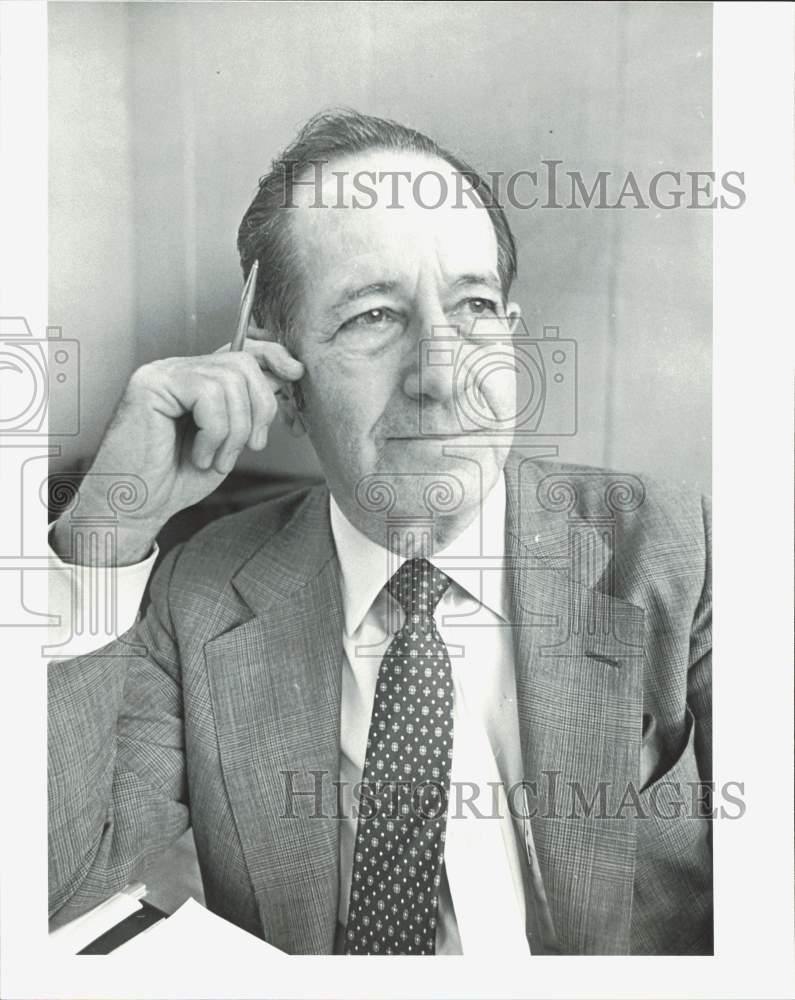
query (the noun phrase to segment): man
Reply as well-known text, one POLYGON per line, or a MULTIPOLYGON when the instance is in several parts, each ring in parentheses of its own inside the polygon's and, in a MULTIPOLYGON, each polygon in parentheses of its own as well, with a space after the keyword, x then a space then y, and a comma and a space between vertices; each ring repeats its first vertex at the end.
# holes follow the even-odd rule
MULTIPOLYGON (((146 498, 119 522, 116 556, 121 593, 140 592, 153 559, 154 538, 168 518, 218 487, 244 445, 261 449, 278 408, 296 433, 308 432, 328 484, 220 520, 168 555, 155 575, 147 615, 113 644, 50 669, 50 898, 60 923, 122 886, 143 865, 192 824, 209 907, 288 952, 368 954, 708 953, 711 948, 710 822, 690 805, 690 787, 711 780, 709 530, 702 500, 649 480, 536 460, 544 452, 522 422, 531 354, 522 341, 520 308, 508 298, 517 258, 507 220, 488 187, 469 167, 418 132, 348 111, 314 118, 265 178, 240 227, 239 244, 244 273, 259 262, 254 320, 244 352, 161 360, 135 371, 80 493, 83 518, 105 506, 92 483, 121 470, 146 482, 146 498)), ((65 561, 74 558, 65 518, 52 530, 53 548, 65 561)))

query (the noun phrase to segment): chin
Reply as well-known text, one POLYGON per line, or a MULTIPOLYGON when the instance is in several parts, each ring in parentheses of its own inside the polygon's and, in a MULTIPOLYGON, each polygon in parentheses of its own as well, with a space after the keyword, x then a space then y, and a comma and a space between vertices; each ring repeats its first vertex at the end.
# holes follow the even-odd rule
POLYGON ((381 456, 377 469, 361 481, 359 495, 367 502, 374 501, 384 505, 382 510, 391 518, 457 517, 478 506, 483 496, 494 485, 501 467, 497 457, 488 449, 477 449, 472 458, 459 453, 453 455, 445 454, 441 445, 437 441, 434 447, 395 449, 393 454, 381 456))

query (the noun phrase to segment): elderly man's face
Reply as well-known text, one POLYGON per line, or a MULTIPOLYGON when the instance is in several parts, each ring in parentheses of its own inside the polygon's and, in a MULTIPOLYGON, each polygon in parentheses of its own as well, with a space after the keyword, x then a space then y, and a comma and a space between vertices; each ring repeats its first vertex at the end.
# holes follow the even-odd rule
MULTIPOLYGON (((396 209, 390 178, 376 185, 378 200, 372 208, 333 207, 339 203, 338 179, 330 177, 324 189, 324 207, 311 207, 316 192, 304 187, 290 218, 304 276, 296 353, 305 366, 303 420, 335 498, 350 520, 372 535, 374 522, 365 490, 377 480, 389 484, 397 496, 390 515, 421 516, 427 513, 428 488, 436 481, 450 486, 460 502, 452 518, 456 522, 472 520, 482 496, 494 485, 507 456, 510 438, 486 433, 515 411, 515 372, 503 362, 510 349, 510 323, 498 317, 519 315, 517 307, 504 305, 497 273, 497 240, 487 211, 457 194, 452 167, 438 160, 391 152, 376 152, 332 163, 327 169, 345 173, 342 189, 347 206, 356 193, 350 180, 356 171, 409 171, 412 177, 431 169, 447 177, 448 202, 430 210, 412 200, 410 182, 401 179, 396 209), (436 328, 448 326, 452 343, 441 344, 430 365, 421 360, 422 346, 436 328), (472 334, 487 332, 495 338, 495 364, 484 363, 484 346, 478 348, 472 334), (465 358, 479 350, 476 378, 467 380, 465 358)), ((427 204, 436 201, 440 183, 426 177, 418 197, 427 204)))

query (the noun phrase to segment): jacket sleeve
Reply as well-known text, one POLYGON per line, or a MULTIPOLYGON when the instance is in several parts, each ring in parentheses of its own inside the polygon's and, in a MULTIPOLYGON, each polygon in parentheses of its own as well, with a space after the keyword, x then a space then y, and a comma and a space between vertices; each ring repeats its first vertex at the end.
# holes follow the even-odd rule
POLYGON ((55 927, 69 921, 124 886, 132 876, 190 826, 184 749, 180 662, 169 605, 169 585, 182 546, 169 553, 152 579, 150 604, 145 617, 119 638, 96 652, 50 664, 48 675, 49 912, 55 927))
POLYGON ((702 500, 705 546, 705 565, 703 585, 700 598, 694 614, 691 633, 688 681, 688 704, 695 721, 694 743, 701 782, 712 781, 712 591, 711 568, 711 503, 705 496, 702 500))

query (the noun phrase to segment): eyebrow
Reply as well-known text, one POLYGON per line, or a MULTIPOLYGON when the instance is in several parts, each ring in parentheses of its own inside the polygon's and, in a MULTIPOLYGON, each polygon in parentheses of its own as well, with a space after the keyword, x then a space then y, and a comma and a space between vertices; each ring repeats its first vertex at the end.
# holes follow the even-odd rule
POLYGON ((502 285, 496 273, 490 271, 483 273, 469 273, 459 276, 453 283, 451 287, 454 289, 472 285, 483 285, 490 288, 501 296, 502 294, 502 285))
MULTIPOLYGON (((363 286, 350 286, 344 289, 330 308, 330 312, 335 315, 339 315, 345 305, 362 299, 372 294, 385 294, 393 291, 399 287, 400 282, 392 280, 374 282, 363 286)), ((502 285, 496 273, 491 271, 482 273, 465 273, 456 278, 450 287, 454 289, 475 285, 482 285, 491 289, 498 295, 502 297, 502 285)))
POLYGON ((398 281, 380 281, 361 286, 352 286, 345 289, 343 291, 332 306, 330 311, 337 315, 345 305, 361 299, 373 294, 383 294, 391 292, 398 286, 398 281))

